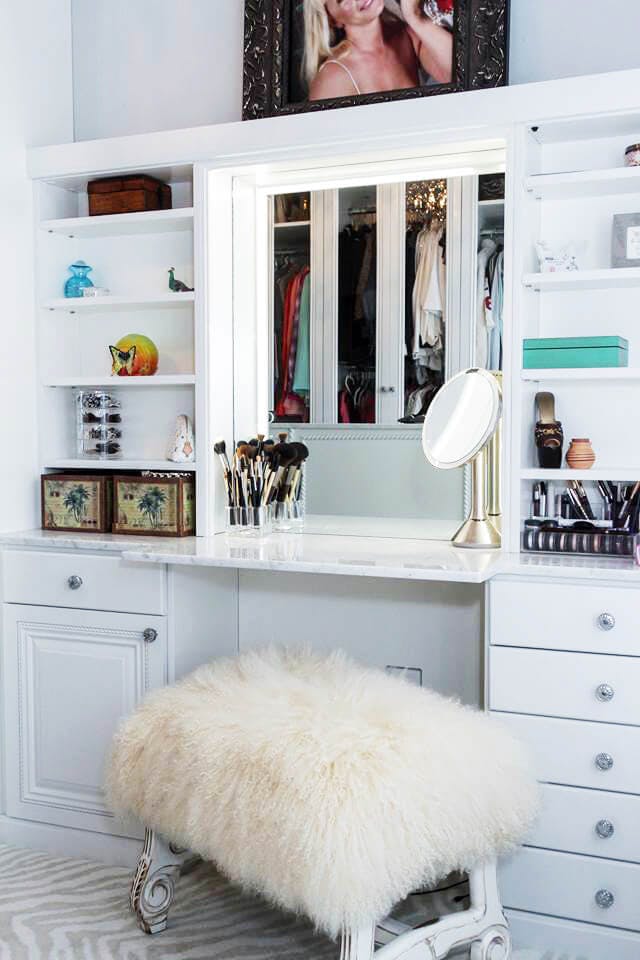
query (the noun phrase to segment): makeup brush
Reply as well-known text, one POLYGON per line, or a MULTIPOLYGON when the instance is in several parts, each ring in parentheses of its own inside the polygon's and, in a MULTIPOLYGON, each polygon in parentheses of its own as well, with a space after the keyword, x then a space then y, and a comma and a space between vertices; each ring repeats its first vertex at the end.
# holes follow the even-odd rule
POLYGON ((280 488, 286 470, 296 458, 296 451, 293 445, 281 441, 272 448, 271 462, 272 472, 270 478, 267 503, 273 502, 276 498, 280 500, 280 488))
POLYGON ((293 497, 294 489, 301 467, 303 461, 308 455, 308 449, 304 444, 293 442, 287 445, 293 450, 295 455, 285 471, 285 473, 279 489, 278 498, 280 502, 290 501, 293 497))
POLYGON ((307 446, 300 442, 295 442, 290 445, 296 449, 297 455, 294 465, 293 477, 291 477, 289 499, 292 500, 297 499, 300 484, 302 475, 302 466, 309 456, 309 450, 307 446))
POLYGON ((221 460, 223 467, 226 471, 231 472, 231 468, 226 451, 226 442, 221 438, 214 443, 214 452, 218 455, 221 460))
POLYGON ((618 525, 626 522, 633 509, 640 490, 640 480, 631 488, 627 487, 625 491, 625 499, 618 515, 618 525))
POLYGON ((577 480, 571 480, 570 482, 571 486, 577 495, 585 515, 588 519, 593 520, 596 518, 583 485, 581 481, 577 480))
POLYGON ((589 519, 585 510, 575 489, 571 486, 566 491, 573 507, 579 518, 587 520, 589 519))
POLYGON ((253 446, 249 443, 245 443, 241 444, 237 444, 236 451, 237 456, 249 460, 254 460, 257 455, 257 447, 253 446))

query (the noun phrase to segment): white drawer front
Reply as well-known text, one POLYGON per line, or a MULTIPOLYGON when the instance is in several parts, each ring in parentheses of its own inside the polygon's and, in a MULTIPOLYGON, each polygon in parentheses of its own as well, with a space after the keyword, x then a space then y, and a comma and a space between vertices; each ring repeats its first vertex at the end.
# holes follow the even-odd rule
POLYGON ((615 723, 640 724, 640 658, 523 649, 512 647, 492 647, 490 657, 490 704, 492 709, 539 715, 564 717, 615 723))
POLYGON ((124 563, 120 558, 90 556, 80 553, 58 553, 27 551, 6 551, 3 558, 4 582, 4 601, 11 603, 66 607, 121 612, 165 614, 164 568, 124 563))
POLYGON ((540 781, 636 794, 640 794, 640 728, 581 721, 526 716, 496 712, 497 716, 529 747, 533 757, 537 776, 540 781), (606 754, 614 761, 610 769, 601 769, 595 761, 606 754))
POLYGON ((640 656, 640 591, 636 589, 593 585, 585 586, 571 584, 504 581, 497 581, 490 584, 490 615, 491 643, 504 645, 622 654, 640 656), (608 614, 613 620, 600 618, 608 614), (612 624, 611 630, 602 628, 612 624))
POLYGON ((636 931, 640 930, 640 865, 623 863, 603 859, 529 848, 525 848, 500 863, 500 888, 503 904, 507 908, 518 909, 636 931), (597 896, 611 896, 610 905, 606 908, 598 905, 597 896))
POLYGON ((542 811, 532 832, 527 839, 527 844, 563 851, 594 856, 640 862, 640 797, 602 791, 546 784, 542 788, 542 811))
POLYGON ((621 930, 521 912, 507 910, 506 914, 512 934, 514 950, 523 951, 522 958, 528 960, 637 960, 640 956, 640 935, 621 930))

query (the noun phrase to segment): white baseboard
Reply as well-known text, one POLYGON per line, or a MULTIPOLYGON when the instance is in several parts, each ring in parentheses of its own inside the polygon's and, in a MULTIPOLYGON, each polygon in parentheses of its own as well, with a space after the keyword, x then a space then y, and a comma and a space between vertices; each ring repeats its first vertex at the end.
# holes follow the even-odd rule
POLYGON ((0 842, 8 845, 39 850, 57 856, 94 860, 115 866, 133 867, 137 862, 141 848, 141 841, 110 836, 72 828, 27 821, 0 815, 0 842))

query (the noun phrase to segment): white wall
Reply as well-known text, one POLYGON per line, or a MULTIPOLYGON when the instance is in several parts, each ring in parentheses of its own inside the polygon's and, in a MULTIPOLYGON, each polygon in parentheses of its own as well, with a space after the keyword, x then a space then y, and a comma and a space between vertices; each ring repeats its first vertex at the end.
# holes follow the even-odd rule
MULTIPOLYGON (((103 0, 72 0, 76 139, 83 140, 230 121, 241 118, 243 35, 243 0, 103 0)), ((640 1, 620 0, 614 5, 600 0, 511 0, 510 82, 517 83, 630 68, 640 66, 640 1)))
POLYGON ((26 175, 25 147, 72 139, 72 109, 70 0, 0 0, 0 197, 0 260, 3 278, 3 301, 0 316, 0 415, 2 419, 2 455, 0 459, 0 532, 36 525, 38 503, 35 422, 36 373, 34 367, 33 251, 32 186, 26 175))
POLYGON ((511 0, 510 83, 519 83, 627 69, 640 66, 640 3, 636 0, 565 0, 511 0))
POLYGON ((74 79, 76 139, 84 140, 237 120, 241 116, 244 0, 72 0, 74 79))

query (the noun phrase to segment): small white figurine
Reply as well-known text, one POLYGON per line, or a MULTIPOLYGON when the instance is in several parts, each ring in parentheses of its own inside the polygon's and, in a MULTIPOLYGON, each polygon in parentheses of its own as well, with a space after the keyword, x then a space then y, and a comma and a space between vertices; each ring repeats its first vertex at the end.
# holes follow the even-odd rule
POLYGON ((177 418, 175 431, 170 440, 168 458, 171 461, 179 463, 193 462, 195 456, 194 437, 192 422, 187 415, 179 415, 177 418))

